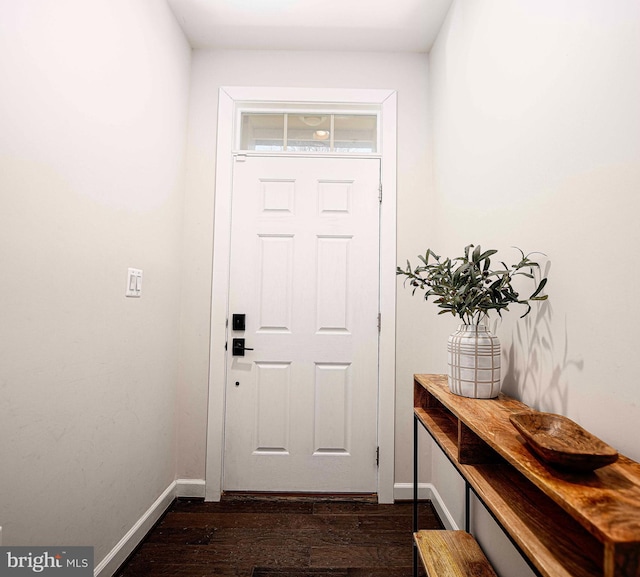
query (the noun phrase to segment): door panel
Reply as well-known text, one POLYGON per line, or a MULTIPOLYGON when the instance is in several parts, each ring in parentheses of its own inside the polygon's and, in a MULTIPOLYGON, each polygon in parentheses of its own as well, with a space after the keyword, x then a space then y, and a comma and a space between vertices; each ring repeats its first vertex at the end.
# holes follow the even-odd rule
POLYGON ((377 329, 379 258, 378 184, 380 176, 378 159, 248 157, 234 165, 229 313, 246 313, 245 331, 229 330, 228 339, 245 338, 248 349, 243 357, 228 355, 225 429, 224 490, 367 492, 376 491, 378 333, 377 329))

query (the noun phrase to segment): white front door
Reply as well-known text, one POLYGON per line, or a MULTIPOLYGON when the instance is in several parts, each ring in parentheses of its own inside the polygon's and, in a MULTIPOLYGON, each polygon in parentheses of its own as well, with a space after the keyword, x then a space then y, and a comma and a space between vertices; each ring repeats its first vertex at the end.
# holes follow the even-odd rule
POLYGON ((233 181, 223 490, 335 492, 377 492, 376 448, 377 444, 379 265, 379 204, 380 160, 373 159, 238 156, 234 164, 233 181), (244 356, 232 355, 233 339, 246 339, 244 356), (232 326, 233 315, 245 315, 245 329, 232 326))

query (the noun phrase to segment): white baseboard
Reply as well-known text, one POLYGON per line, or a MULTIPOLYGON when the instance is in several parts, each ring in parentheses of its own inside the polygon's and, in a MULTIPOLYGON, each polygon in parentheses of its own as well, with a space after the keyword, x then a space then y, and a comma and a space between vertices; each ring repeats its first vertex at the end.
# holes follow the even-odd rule
POLYGON ((94 569, 94 577, 111 577, 135 549, 171 504, 176 497, 205 498, 205 481, 201 479, 178 479, 170 484, 167 488, 126 534, 120 541, 94 569))
MULTIPOLYGON (((408 501, 413 499, 413 483, 394 483, 394 501, 408 501)), ((422 500, 427 499, 432 499, 432 485, 429 483, 418 483, 418 498, 422 500)))
POLYGON ((205 498, 205 479, 176 479, 176 497, 193 498, 205 498))
POLYGON ((435 509, 446 530, 459 530, 460 528, 449 511, 440 495, 434 485, 431 485, 432 496, 431 499, 435 509))
MULTIPOLYGON (((458 530, 459 528, 435 487, 430 483, 418 483, 418 498, 422 500, 428 499, 432 501, 434 507, 439 517, 447 530, 458 530)), ((413 483, 396 483, 394 486, 394 500, 413 500, 413 483)))
POLYGON ((160 518, 173 501, 176 495, 176 481, 173 481, 167 488, 124 536, 118 543, 94 569, 94 577, 111 577, 124 562, 144 538, 153 526, 160 518))

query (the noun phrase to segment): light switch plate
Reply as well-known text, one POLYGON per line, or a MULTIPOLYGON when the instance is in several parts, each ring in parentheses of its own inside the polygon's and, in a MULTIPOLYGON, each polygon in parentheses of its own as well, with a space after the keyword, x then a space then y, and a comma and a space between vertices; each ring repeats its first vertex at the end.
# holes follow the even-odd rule
POLYGON ((142 275, 143 271, 140 269, 128 268, 127 281, 125 296, 128 297, 135 297, 139 298, 141 296, 142 286, 142 275))

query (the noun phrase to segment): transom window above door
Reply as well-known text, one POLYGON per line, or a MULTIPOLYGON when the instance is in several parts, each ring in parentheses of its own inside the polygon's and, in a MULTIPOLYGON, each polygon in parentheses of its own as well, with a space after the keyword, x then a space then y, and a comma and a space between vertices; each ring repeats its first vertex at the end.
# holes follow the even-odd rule
POLYGON ((378 150, 378 116, 374 114, 353 114, 290 112, 286 113, 259 112, 242 112, 240 116, 240 149, 245 151, 268 152, 334 153, 343 154, 376 154, 378 150))

